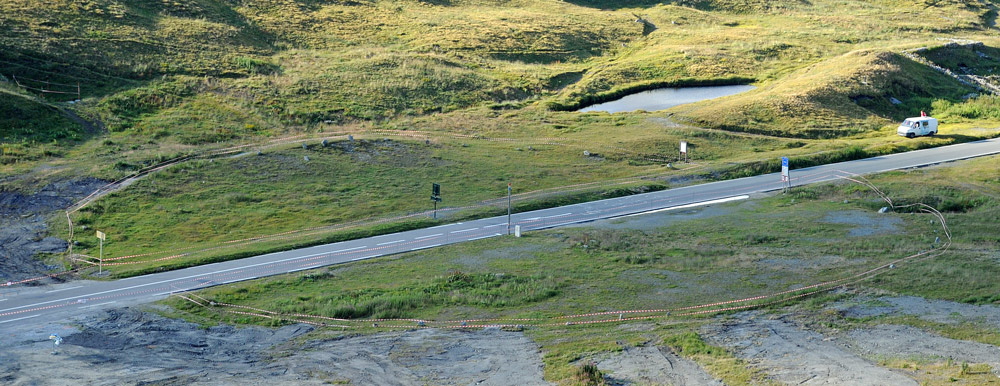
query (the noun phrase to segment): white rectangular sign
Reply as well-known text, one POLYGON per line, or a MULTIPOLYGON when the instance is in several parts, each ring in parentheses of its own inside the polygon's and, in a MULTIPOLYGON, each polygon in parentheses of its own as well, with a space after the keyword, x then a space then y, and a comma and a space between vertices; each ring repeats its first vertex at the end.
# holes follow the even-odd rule
POLYGON ((96 237, 103 241, 106 240, 106 234, 100 231, 96 231, 96 237))
POLYGON ((681 141, 680 144, 680 152, 683 153, 687 153, 687 145, 688 145, 686 141, 681 141))
POLYGON ((781 162, 782 160, 782 176, 786 179, 788 178, 789 174, 789 159, 786 157, 782 157, 781 162))

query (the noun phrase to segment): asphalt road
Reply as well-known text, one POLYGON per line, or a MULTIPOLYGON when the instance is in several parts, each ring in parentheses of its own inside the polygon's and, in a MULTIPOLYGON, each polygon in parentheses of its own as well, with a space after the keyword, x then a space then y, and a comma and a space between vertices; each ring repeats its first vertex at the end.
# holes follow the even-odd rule
MULTIPOLYGON (((501 216, 312 247, 113 281, 74 281, 63 284, 38 287, 0 287, 0 328, 9 323, 27 324, 58 320, 74 314, 104 308, 144 303, 163 298, 172 293, 370 258, 436 247, 449 244, 505 235, 508 230, 506 216, 501 216)), ((780 173, 710 183, 624 197, 514 214, 511 222, 527 231, 629 215, 777 190, 782 188, 780 173)), ((793 186, 832 180, 855 174, 865 174, 916 167, 962 159, 1000 153, 1000 138, 801 169, 793 169, 790 174, 793 186)))

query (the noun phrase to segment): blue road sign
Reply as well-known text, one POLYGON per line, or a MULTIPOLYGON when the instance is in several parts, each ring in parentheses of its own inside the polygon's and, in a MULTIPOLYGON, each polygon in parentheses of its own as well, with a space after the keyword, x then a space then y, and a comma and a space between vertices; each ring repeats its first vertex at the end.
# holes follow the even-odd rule
POLYGON ((789 163, 789 161, 788 157, 782 157, 781 159, 782 163, 782 167, 788 167, 789 163))

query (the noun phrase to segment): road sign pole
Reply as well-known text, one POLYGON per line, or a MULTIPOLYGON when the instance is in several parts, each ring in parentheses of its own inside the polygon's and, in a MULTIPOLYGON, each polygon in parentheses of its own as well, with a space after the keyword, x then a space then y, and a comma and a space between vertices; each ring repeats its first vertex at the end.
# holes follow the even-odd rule
POLYGON ((100 242, 99 269, 99 274, 102 274, 103 266, 103 237, 100 242))
POLYGON ((512 234, 511 233, 511 189, 512 191, 511 183, 508 183, 508 226, 507 224, 508 235, 512 234))

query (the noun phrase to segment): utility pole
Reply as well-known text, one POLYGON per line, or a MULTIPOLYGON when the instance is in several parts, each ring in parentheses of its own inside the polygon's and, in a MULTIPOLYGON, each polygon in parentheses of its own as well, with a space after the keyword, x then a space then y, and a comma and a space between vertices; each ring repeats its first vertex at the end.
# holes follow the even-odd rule
POLYGON ((507 224, 508 235, 512 234, 511 233, 511 196, 512 186, 510 182, 508 184, 508 226, 507 224))

